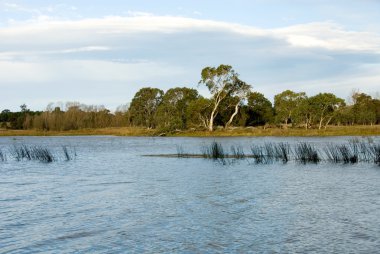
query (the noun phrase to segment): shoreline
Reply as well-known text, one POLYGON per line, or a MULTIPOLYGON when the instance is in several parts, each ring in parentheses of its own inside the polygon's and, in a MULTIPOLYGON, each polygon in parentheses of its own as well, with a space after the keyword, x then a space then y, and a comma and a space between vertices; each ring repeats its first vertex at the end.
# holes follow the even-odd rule
POLYGON ((261 127, 239 128, 239 127, 227 129, 218 129, 212 132, 201 130, 189 130, 169 132, 164 132, 159 130, 155 130, 143 128, 127 127, 102 128, 96 129, 85 129, 65 131, 50 131, 28 130, 8 130, 0 129, 0 137, 19 136, 120 136, 143 137, 157 137, 161 136, 172 137, 263 137, 267 136, 278 137, 317 137, 340 136, 380 136, 380 125, 374 125, 372 126, 330 126, 325 130, 311 129, 307 130, 298 128, 290 128, 286 129, 276 128, 270 128, 264 129, 261 127))

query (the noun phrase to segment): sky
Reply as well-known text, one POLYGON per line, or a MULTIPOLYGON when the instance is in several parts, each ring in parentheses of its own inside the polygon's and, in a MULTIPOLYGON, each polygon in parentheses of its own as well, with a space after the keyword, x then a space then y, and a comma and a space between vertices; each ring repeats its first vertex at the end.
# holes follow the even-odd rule
POLYGON ((87 104, 103 105, 114 111, 118 105, 129 103, 136 92, 143 87, 156 87, 165 91, 173 87, 182 86, 198 89, 202 95, 208 96, 207 88, 198 85, 201 71, 205 66, 231 65, 244 81, 273 101, 274 95, 288 89, 298 92, 303 91, 311 96, 321 92, 331 92, 342 98, 346 99, 354 89, 376 96, 380 90, 380 0, 236 0, 232 1, 194 0, 183 1, 155 0, 123 1, 77 0, 46 1, 36 0, 0 0, 0 109, 18 110, 20 105, 25 103, 32 110, 44 110, 49 103, 76 101, 87 104))

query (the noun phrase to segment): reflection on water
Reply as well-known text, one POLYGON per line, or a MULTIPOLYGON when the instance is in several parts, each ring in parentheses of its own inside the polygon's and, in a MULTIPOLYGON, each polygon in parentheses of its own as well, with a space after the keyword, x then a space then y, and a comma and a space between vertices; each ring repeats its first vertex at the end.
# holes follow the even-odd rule
MULTIPOLYGON (((226 166, 208 160, 153 157, 142 157, 143 154, 176 153, 176 145, 182 145, 186 151, 200 153, 199 148, 210 143, 215 139, 185 138, 69 137, 19 137, 14 138, 0 138, 0 147, 4 149, 14 144, 46 146, 57 149, 63 146, 74 147, 78 156, 72 161, 60 160, 50 164, 33 161, 12 161, 0 162, 0 253, 19 253, 42 252, 46 253, 69 252, 111 253, 126 252, 178 252, 199 253, 232 252, 247 253, 305 252, 376 253, 380 248, 380 168, 374 164, 332 165, 327 163, 304 165, 293 162, 284 165, 277 163, 266 165, 257 165, 244 161, 226 166)), ((283 141, 293 143, 308 141, 317 146, 329 142, 345 142, 348 138, 218 138, 225 146, 240 145, 247 149, 253 144, 283 141)))

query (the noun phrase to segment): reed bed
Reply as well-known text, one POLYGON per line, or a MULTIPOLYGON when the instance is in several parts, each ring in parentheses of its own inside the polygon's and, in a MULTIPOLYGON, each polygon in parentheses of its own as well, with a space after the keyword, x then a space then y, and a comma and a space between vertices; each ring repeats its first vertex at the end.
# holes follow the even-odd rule
POLYGON ((222 144, 215 141, 201 148, 201 154, 189 154, 184 151, 183 147, 177 147, 177 155, 160 155, 167 157, 194 158, 201 158, 217 160, 221 160, 226 164, 230 160, 253 159, 254 164, 268 164, 276 162, 288 163, 290 160, 304 164, 317 164, 321 162, 325 162, 339 164, 355 164, 361 162, 374 163, 380 166, 380 144, 375 144, 373 141, 369 142, 361 142, 358 140, 350 140, 345 144, 338 144, 328 143, 324 146, 317 148, 313 143, 303 142, 291 145, 283 142, 277 143, 265 143, 260 145, 254 144, 250 146, 250 153, 245 153, 243 147, 234 145, 230 147, 230 153, 226 152, 222 144))
MULTIPOLYGON (((16 161, 36 161, 44 163, 49 163, 60 160, 63 157, 63 160, 68 161, 72 160, 76 157, 76 153, 75 149, 74 152, 66 146, 62 146, 63 156, 62 156, 55 150, 47 147, 39 146, 29 146, 24 144, 18 145, 14 144, 13 146, 9 147, 8 151, 11 159, 12 157, 16 161)), ((4 162, 7 160, 7 156, 5 152, 0 148, 0 162, 4 162)))
POLYGON ((296 145, 294 151, 295 156, 295 160, 300 162, 304 164, 311 163, 317 164, 318 163, 322 160, 321 159, 319 155, 318 149, 317 149, 311 144, 304 142, 303 142, 296 145))

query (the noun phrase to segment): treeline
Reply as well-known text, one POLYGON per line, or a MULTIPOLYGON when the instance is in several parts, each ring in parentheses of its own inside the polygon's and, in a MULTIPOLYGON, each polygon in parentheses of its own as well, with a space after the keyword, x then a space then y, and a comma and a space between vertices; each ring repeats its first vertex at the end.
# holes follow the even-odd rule
POLYGON ((119 127, 128 125, 128 120, 126 116, 126 107, 124 106, 119 107, 115 113, 112 113, 103 106, 87 105, 76 102, 68 102, 65 106, 50 104, 45 111, 32 111, 27 108, 26 105, 22 105, 20 112, 12 112, 8 110, 3 110, 0 114, 0 127, 8 129, 33 129, 49 131, 61 131, 94 128, 119 127))
POLYGON ((304 92, 298 92, 287 90, 274 96, 274 104, 261 93, 253 91, 251 86, 240 79, 238 74, 228 65, 221 65, 217 67, 207 67, 202 70, 199 84, 207 87, 211 95, 208 99, 203 97, 194 89, 183 87, 172 88, 165 92, 157 88, 146 87, 139 90, 135 95, 129 107, 125 106, 120 107, 114 113, 102 106, 90 106, 78 103, 67 103, 65 107, 50 104, 44 112, 34 112, 27 109, 26 105, 22 105, 19 112, 2 111, 0 115, 0 127, 14 129, 30 129, 64 131, 81 129, 130 126, 160 129, 164 131, 181 130, 192 128, 214 130, 216 125, 226 128, 230 126, 239 126, 244 127, 251 126, 280 127, 284 128, 295 127, 308 129, 313 128, 323 129, 330 125, 369 125, 380 124, 380 100, 364 93, 354 92, 349 103, 331 93, 320 93, 310 97, 304 92))

